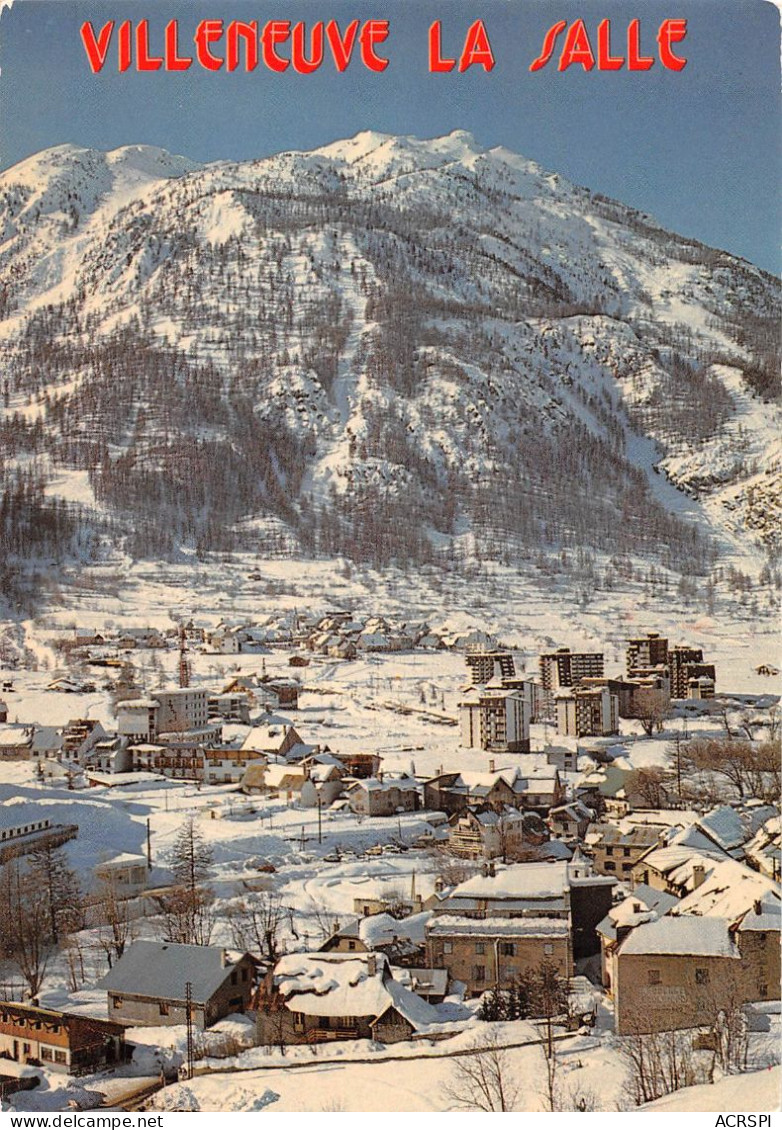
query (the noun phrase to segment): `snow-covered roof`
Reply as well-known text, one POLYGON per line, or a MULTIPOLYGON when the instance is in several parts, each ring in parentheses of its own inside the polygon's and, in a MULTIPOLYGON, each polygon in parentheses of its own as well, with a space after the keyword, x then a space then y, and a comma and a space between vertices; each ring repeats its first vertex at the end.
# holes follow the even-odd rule
POLYGON ((280 764, 272 763, 266 766, 264 777, 264 783, 267 788, 301 788, 306 778, 306 774, 304 770, 297 766, 284 763, 280 764))
POLYGON ((548 863, 522 863, 498 869, 493 876, 476 875, 455 887, 451 895, 451 899, 487 899, 502 900, 523 897, 543 898, 560 896, 569 886, 567 865, 563 862, 548 863))
POLYGON ((130 995, 181 1001, 186 1000, 186 982, 191 982, 193 1002, 200 1004, 207 1002, 230 975, 232 968, 244 955, 235 951, 226 951, 220 947, 176 944, 141 940, 134 942, 97 986, 105 989, 130 995))
POLYGON ((444 914, 433 917, 427 928, 427 936, 481 936, 502 937, 506 936, 549 937, 563 937, 569 935, 569 924, 567 919, 547 918, 543 917, 513 918, 494 916, 479 919, 455 914, 444 914))
POLYGON ((715 916, 735 919, 746 912, 757 901, 773 896, 779 901, 781 888, 772 879, 732 859, 726 859, 711 865, 704 882, 686 895, 672 913, 679 915, 715 916))
POLYGON ((433 914, 430 910, 402 919, 397 919, 386 913, 368 916, 360 919, 358 925, 358 935, 367 946, 372 949, 387 945, 396 940, 405 940, 423 944, 425 937, 425 926, 433 914))
POLYGON ((662 874, 678 886, 684 884, 691 885, 694 867, 701 866, 708 872, 715 864, 729 858, 716 847, 710 851, 702 851, 695 853, 691 847, 676 844, 652 850, 640 858, 638 866, 647 865, 662 874))
POLYGON ((738 926, 739 932, 752 931, 774 931, 779 932, 782 921, 782 902, 778 891, 771 892, 753 904, 752 908, 742 919, 738 926))
POLYGON ((280 749, 284 743, 289 727, 285 724, 274 724, 254 726, 247 734, 242 748, 248 750, 276 751, 280 749))
POLYGON ((367 954, 347 956, 333 953, 287 954, 276 964, 274 978, 288 1008, 308 1015, 379 1018, 393 1006, 417 1029, 439 1024, 440 1016, 433 1007, 392 978, 384 955, 367 954))
POLYGON ((17 727, 10 727, 0 730, 0 748, 24 745, 30 745, 32 741, 32 733, 29 727, 19 726, 17 727))
POLYGON ((730 919, 721 918, 675 917, 667 916, 636 927, 620 947, 620 955, 647 955, 659 954, 727 957, 739 959, 740 955, 729 931, 730 919))
POLYGON ((731 854, 740 848, 747 838, 745 827, 740 815, 735 809, 727 805, 723 805, 715 808, 699 819, 698 826, 709 836, 713 839, 726 851, 731 854))
POLYGON ((128 866, 133 865, 147 866, 147 858, 143 854, 123 852, 102 861, 96 866, 96 870, 108 870, 121 869, 128 866))
POLYGON ((418 790, 418 783, 412 778, 405 776, 399 777, 385 777, 382 781, 376 778, 369 778, 360 780, 350 787, 349 791, 360 790, 362 789, 368 792, 388 791, 394 789, 405 791, 418 790))

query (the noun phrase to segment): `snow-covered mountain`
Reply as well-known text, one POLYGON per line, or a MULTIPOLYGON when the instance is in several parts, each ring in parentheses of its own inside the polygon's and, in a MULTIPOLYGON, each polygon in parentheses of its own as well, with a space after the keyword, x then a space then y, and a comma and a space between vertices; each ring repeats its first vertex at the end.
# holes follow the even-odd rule
POLYGON ((61 507, 47 550, 69 537, 83 538, 90 520, 138 556, 170 552, 185 541, 204 549, 260 545, 271 533, 309 550, 384 561, 472 553, 507 559, 539 547, 645 557, 684 572, 702 571, 722 547, 773 546, 779 530, 779 444, 772 399, 778 387, 778 292, 775 280, 749 263, 664 230, 651 217, 581 188, 502 148, 481 149, 467 133, 425 141, 366 132, 310 152, 204 166, 142 145, 104 153, 64 145, 37 155, 0 174, 0 324, 4 417, 0 422, 6 494, 25 500, 6 528, 34 527, 53 496, 89 505, 92 519, 61 507))

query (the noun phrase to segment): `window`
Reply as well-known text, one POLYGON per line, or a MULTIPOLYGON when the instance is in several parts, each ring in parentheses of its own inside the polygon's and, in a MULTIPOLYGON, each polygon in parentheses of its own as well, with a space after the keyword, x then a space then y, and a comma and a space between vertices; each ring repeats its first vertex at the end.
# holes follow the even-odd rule
POLYGON ((353 951, 357 950, 356 949, 356 941, 351 939, 352 940, 348 940, 348 950, 353 951))
POLYGON ((500 954, 503 956, 515 956, 516 952, 516 945, 512 942, 500 942, 500 954))
POLYGON ((629 857, 631 853, 631 849, 628 847, 624 847, 623 849, 623 853, 624 857, 629 857))
POLYGON ((67 1054, 65 1051, 57 1049, 54 1053, 54 1062, 58 1064, 67 1064, 67 1054))
POLYGON ((117 1009, 123 1007, 124 1002, 122 997, 114 996, 112 999, 112 1004, 113 1008, 117 1009))
POLYGON ((709 973, 708 969, 702 968, 695 968, 695 980, 697 985, 705 985, 709 983, 709 973))
POLYGON ((552 943, 545 943, 543 949, 544 955, 548 956, 553 955, 554 947, 552 943))
POLYGON ((162 1016, 169 1016, 169 1003, 165 1001, 159 1001, 159 1014, 162 1016))
POLYGON ((607 861, 603 864, 606 871, 616 871, 616 864, 612 861, 607 861))
POLYGON ((40 1045, 40 1056, 42 1060, 47 1061, 53 1061, 54 1057, 54 1049, 44 1045, 40 1045))
POLYGON ((449 954, 453 954, 453 943, 450 941, 444 941, 443 946, 443 953, 449 954))
POLYGON ((473 980, 480 982, 485 981, 485 967, 481 965, 477 965, 473 967, 473 980))
POLYGON ((662 983, 661 973, 659 969, 648 969, 648 985, 658 985, 662 983))
POLYGON ((613 847, 611 846, 607 846, 606 849, 606 855, 608 856, 612 856, 613 854, 613 847))
POLYGON ((475 953, 478 955, 485 955, 485 942, 475 942, 475 953))
POLYGON ((235 970, 231 973, 230 982, 232 985, 236 985, 238 980, 238 975, 235 970))

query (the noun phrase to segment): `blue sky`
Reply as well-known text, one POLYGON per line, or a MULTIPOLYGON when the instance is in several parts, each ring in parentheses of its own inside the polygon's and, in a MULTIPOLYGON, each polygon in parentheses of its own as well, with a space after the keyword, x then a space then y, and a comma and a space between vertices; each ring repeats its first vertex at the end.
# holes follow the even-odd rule
POLYGON ((105 149, 136 142, 157 145, 201 161, 250 158, 292 148, 308 148, 367 129, 429 137, 464 128, 485 146, 503 144, 580 183, 650 212, 667 227, 746 257, 771 271, 779 270, 780 191, 779 18, 773 5, 762 0, 580 0, 439 0, 355 0, 230 0, 18 0, 0 16, 0 169, 40 149, 65 142, 105 149), (371 73, 354 60, 343 75, 327 62, 313 75, 273 74, 260 65, 253 73, 211 73, 195 66, 183 73, 118 73, 115 52, 99 75, 91 74, 79 34, 81 23, 149 19, 153 48, 160 44, 166 22, 176 17, 184 44, 201 19, 338 21, 342 29, 353 18, 387 18, 391 34, 382 49, 391 62, 382 74, 371 73), (676 48, 689 62, 678 74, 656 64, 649 72, 556 71, 554 62, 536 74, 529 71, 548 27, 557 20, 583 18, 594 45, 598 22, 609 17, 615 44, 621 44, 629 19, 640 18, 642 50, 654 53, 657 27, 666 16, 688 19, 688 35, 676 48), (467 27, 477 18, 483 19, 497 63, 490 74, 477 67, 465 73, 429 74, 427 64, 427 30, 434 19, 442 20, 444 48, 458 54, 467 27))

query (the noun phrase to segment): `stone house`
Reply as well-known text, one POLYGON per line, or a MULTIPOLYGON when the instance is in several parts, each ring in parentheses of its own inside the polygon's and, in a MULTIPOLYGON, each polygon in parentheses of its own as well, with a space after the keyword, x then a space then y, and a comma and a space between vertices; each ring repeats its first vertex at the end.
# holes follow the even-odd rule
POLYGON ((586 867, 557 863, 520 863, 475 877, 457 886, 433 908, 434 914, 427 925, 427 965, 448 969, 452 979, 465 981, 468 993, 477 994, 496 985, 506 989, 520 973, 550 960, 559 968, 563 977, 571 977, 574 959, 599 951, 596 926, 610 908, 614 879, 591 875, 586 867))
POLYGON ((635 865, 651 848, 660 846, 664 830, 653 825, 634 824, 624 829, 614 824, 592 824, 588 830, 586 839, 587 849, 592 856, 594 869, 597 873, 605 875, 615 875, 624 880, 629 879, 635 865))
POLYGON ((760 901, 738 921, 719 917, 667 916, 628 928, 627 937, 619 939, 613 988, 616 1032, 621 1035, 656 1031, 713 1023, 720 1009, 738 1006, 752 1000, 778 1000, 780 992, 780 926, 779 899, 760 901))
POLYGON ((196 1027, 203 1029, 209 1027, 228 1014, 245 1012, 252 998, 257 963, 250 955, 226 950, 218 947, 135 941, 98 985, 107 990, 109 1015, 114 1022, 127 1025, 167 1026, 185 1024, 187 1019, 187 983, 191 988, 192 1020, 196 1027))
POLYGON ((396 778, 371 778, 358 781, 348 789, 347 794, 350 807, 353 812, 371 816, 393 816, 399 811, 416 811, 420 806, 419 788, 414 778, 403 776, 396 778))

